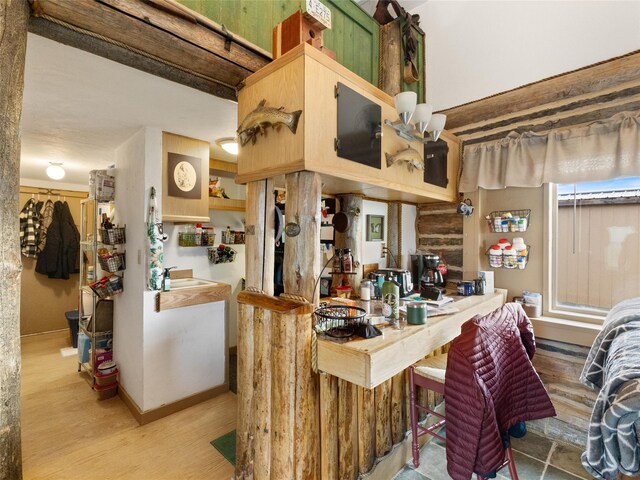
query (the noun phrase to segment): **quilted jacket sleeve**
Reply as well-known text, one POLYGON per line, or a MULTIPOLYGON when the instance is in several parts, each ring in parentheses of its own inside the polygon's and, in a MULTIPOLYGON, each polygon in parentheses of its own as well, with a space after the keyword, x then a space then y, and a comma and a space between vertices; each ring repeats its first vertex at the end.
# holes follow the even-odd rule
POLYGON ((514 320, 520 333, 521 339, 529 358, 532 359, 535 353, 536 348, 535 343, 535 339, 532 325, 528 317, 519 303, 512 303, 508 304, 511 308, 513 312, 514 320))
POLYGON ((447 469, 450 476, 455 480, 467 480, 472 477, 480 440, 483 420, 486 411, 485 398, 478 383, 473 369, 467 360, 460 352, 453 348, 449 351, 445 381, 446 445, 447 469))

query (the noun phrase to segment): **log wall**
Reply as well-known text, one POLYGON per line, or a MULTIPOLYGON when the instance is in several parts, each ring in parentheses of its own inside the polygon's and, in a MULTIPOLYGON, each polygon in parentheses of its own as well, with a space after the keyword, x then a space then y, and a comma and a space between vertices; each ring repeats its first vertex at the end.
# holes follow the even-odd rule
POLYGON ((416 220, 417 251, 424 253, 428 252, 435 253, 442 252, 448 267, 448 282, 454 282, 462 280, 463 255, 463 216, 456 212, 456 203, 439 202, 419 205, 416 220))

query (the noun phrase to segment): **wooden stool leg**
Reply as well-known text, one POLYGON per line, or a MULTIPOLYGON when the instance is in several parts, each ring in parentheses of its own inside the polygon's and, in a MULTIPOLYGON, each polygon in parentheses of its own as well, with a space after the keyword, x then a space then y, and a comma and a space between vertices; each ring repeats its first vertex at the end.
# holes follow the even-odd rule
POLYGON ((519 480, 518 477, 515 465, 515 462, 513 453, 510 443, 509 445, 506 453, 507 455, 509 472, 512 480, 519 480))
POLYGON ((410 415, 412 435, 412 449, 413 461, 415 468, 419 467, 419 451, 418 430, 417 425, 419 416, 416 405, 416 386, 414 380, 414 376, 413 367, 410 367, 409 373, 410 387, 410 415))

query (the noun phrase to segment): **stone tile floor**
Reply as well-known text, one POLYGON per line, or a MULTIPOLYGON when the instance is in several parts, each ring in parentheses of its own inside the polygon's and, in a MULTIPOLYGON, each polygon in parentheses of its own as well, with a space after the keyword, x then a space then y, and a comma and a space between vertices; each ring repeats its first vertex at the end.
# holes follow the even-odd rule
MULTIPOLYGON (((512 439, 512 443, 519 480, 575 480, 592 478, 583 468, 580 461, 581 449, 556 442, 532 432, 528 432, 522 439, 512 439)), ((433 439, 422 448, 420 456, 420 466, 416 469, 411 461, 395 476, 393 480, 447 480, 451 478, 446 471, 446 460, 444 443, 437 439, 433 439)), ((508 469, 506 468, 498 472, 497 480, 510 479, 508 469)))

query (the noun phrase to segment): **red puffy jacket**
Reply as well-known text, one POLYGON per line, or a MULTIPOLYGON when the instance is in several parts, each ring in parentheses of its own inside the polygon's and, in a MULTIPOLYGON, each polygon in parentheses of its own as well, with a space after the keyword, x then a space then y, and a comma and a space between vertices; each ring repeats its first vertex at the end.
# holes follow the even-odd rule
POLYGON ((476 316, 462 325, 462 332, 452 343, 448 356, 445 383, 446 440, 447 471, 454 480, 468 480, 474 472, 482 475, 496 470, 503 463, 505 455, 501 435, 518 422, 549 417, 556 414, 548 395, 530 360, 536 351, 532 326, 520 304, 509 303, 484 317, 476 316))

